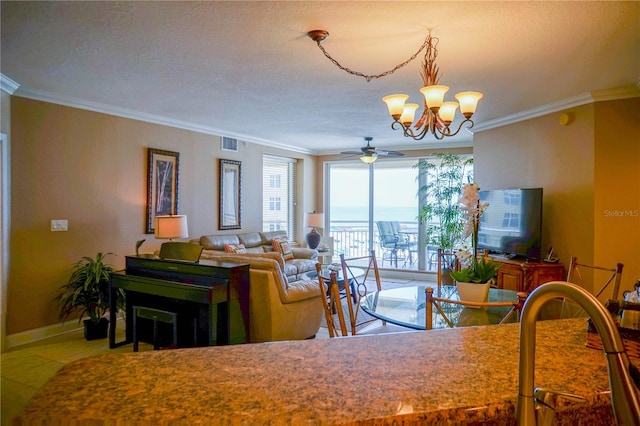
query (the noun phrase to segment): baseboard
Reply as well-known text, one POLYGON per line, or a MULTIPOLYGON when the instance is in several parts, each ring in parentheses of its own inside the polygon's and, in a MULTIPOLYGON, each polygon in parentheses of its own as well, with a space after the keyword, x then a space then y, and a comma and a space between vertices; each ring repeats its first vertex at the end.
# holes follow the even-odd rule
POLYGON ((9 335, 7 335, 7 345, 8 349, 12 349, 21 346, 45 339, 59 336, 83 329, 83 325, 74 320, 62 323, 59 323, 43 327, 9 335))
MULTIPOLYGON (((4 351, 22 346, 43 340, 64 335, 69 333, 78 332, 83 332, 83 325, 81 321, 78 325, 78 320, 63 322, 14 334, 8 335, 6 341, 7 347, 2 349, 4 351)), ((123 320, 123 318, 118 317, 117 321, 123 320)))

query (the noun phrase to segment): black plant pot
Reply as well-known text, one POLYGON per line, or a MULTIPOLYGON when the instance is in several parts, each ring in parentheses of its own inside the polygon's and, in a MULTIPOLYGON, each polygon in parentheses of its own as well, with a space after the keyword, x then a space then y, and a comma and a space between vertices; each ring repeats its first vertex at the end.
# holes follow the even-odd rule
POLYGON ((84 320, 84 336, 87 341, 93 340, 102 339, 107 337, 108 333, 109 320, 103 317, 99 321, 98 323, 95 323, 89 319, 90 320, 84 320))

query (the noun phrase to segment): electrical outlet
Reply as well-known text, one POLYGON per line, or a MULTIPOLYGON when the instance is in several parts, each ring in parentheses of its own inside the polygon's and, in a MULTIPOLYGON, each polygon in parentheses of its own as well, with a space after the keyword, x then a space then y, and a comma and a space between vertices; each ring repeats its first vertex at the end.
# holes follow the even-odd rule
POLYGON ((68 220, 51 220, 51 231, 68 231, 68 220))

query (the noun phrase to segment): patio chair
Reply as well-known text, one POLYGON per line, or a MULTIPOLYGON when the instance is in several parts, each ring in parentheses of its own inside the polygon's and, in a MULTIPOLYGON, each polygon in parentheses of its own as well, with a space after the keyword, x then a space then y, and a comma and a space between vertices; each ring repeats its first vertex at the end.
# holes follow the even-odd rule
POLYGON ((398 263, 398 250, 402 251, 407 249, 408 245, 405 241, 401 241, 399 236, 394 232, 392 222, 388 221, 375 221, 378 229, 378 235, 380 246, 383 251, 382 261, 382 265, 384 268, 384 261, 389 259, 389 263, 393 265, 394 264, 397 269, 398 263))
POLYGON ((398 237, 396 247, 397 245, 397 250, 407 251, 407 256, 405 259, 404 265, 405 267, 408 259, 409 265, 413 265, 413 255, 418 253, 417 232, 411 232, 403 230, 401 226, 399 221, 391 221, 391 226, 393 230, 394 235, 398 237))

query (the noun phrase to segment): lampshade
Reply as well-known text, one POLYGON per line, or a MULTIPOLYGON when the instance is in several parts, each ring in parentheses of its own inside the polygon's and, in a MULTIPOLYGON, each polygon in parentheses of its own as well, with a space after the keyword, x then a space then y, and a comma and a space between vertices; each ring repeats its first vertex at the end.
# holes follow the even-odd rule
POLYGON ((442 105, 445 93, 449 90, 449 86, 439 85, 429 85, 431 86, 426 86, 419 90, 424 95, 428 108, 437 112, 441 105, 442 105))
POLYGON ((156 216, 155 221, 155 237, 159 239, 188 238, 188 232, 187 219, 186 215, 168 215, 166 216, 156 216))
POLYGON ((476 111, 477 105, 479 101, 483 96, 483 94, 478 92, 470 91, 465 92, 461 92, 455 95, 455 97, 460 103, 460 109, 464 116, 468 118, 476 111))
POLYGON ((317 228, 323 228, 324 226, 324 213, 320 213, 315 212, 311 213, 307 213, 305 219, 305 225, 306 227, 317 228))
POLYGON ((405 94, 395 94, 393 95, 385 96, 382 100, 387 104, 388 110, 390 115, 395 119, 399 118, 403 112, 404 107, 405 103, 409 96, 405 94))
POLYGON ((419 108, 419 105, 414 103, 409 103, 404 105, 404 108, 402 114, 400 118, 400 122, 407 126, 409 126, 413 123, 415 115, 416 110, 419 108))
POLYGON ((442 120, 448 125, 454 120, 456 111, 458 107, 458 102, 443 102, 442 106, 440 107, 439 114, 442 120))

